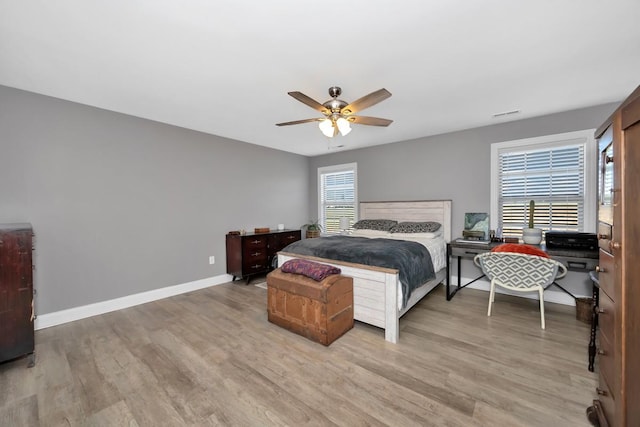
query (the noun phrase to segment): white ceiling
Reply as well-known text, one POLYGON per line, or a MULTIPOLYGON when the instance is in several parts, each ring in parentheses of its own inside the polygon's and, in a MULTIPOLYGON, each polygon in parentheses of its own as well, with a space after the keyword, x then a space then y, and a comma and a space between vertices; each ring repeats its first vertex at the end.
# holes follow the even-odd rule
POLYGON ((0 84, 307 156, 394 142, 621 100, 640 83, 640 0, 541 0, 537 1, 479 0, 362 0, 313 2, 297 0, 108 0, 0 0, 0 84), (318 112, 288 96, 287 91, 300 91, 322 103, 330 98, 326 90, 335 84, 343 88, 341 99, 350 102, 384 86, 394 95, 360 114, 395 120, 388 128, 354 125, 350 135, 328 139, 321 134, 315 123, 276 128, 275 123, 320 116, 318 112), (522 113, 495 119, 492 114, 516 109, 522 113))

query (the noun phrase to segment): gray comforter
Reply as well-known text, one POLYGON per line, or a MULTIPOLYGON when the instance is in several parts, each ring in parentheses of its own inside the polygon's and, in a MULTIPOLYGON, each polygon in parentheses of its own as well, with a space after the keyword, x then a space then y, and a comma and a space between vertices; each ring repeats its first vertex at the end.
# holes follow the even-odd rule
POLYGON ((300 240, 285 247, 282 251, 294 254, 314 256, 334 260, 338 260, 374 266, 397 269, 403 292, 403 307, 405 306, 413 289, 417 288, 429 280, 436 278, 430 254, 426 247, 415 242, 378 238, 373 239, 362 237, 338 236, 332 236, 300 240))

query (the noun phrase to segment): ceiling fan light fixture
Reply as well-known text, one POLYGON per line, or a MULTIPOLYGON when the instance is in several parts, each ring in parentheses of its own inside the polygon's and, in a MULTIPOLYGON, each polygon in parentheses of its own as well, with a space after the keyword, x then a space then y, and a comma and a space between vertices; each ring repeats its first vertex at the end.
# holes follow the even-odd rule
POLYGON ((331 99, 322 104, 300 92, 288 92, 289 95, 306 105, 322 113, 323 117, 291 121, 275 124, 278 126, 284 126, 315 122, 318 122, 319 128, 326 137, 331 138, 339 134, 345 136, 351 132, 351 124, 387 127, 394 121, 392 120, 375 117, 355 116, 353 114, 372 106, 390 97, 391 93, 384 88, 370 93, 362 97, 351 103, 338 99, 338 97, 341 93, 341 89, 335 85, 329 89, 331 99))
POLYGON ((336 120, 336 124, 341 135, 344 136, 351 132, 352 128, 351 130, 350 124, 345 118, 341 117, 336 120))
POLYGON ((318 126, 321 131, 325 136, 330 138, 334 136, 334 130, 332 121, 330 119, 327 119, 320 121, 318 126))

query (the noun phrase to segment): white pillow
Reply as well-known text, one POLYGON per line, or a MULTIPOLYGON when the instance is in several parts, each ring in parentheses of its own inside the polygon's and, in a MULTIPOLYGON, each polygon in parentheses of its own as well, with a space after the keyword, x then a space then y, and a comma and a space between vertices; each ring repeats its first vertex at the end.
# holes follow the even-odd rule
POLYGON ((434 232, 407 233, 389 233, 390 238, 396 238, 401 240, 405 239, 408 240, 412 238, 423 238, 430 239, 439 237, 443 235, 442 227, 434 232))
POLYGON ((391 234, 387 231, 378 230, 364 229, 353 229, 350 233, 351 236, 358 237, 380 238, 385 237, 387 237, 391 234))

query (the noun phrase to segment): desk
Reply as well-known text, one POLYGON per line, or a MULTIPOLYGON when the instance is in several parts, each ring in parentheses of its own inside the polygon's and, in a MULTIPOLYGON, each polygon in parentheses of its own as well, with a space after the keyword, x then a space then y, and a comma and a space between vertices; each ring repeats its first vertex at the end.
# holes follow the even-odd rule
MULTIPOLYGON (((446 295, 447 301, 451 300, 458 291, 484 277, 483 274, 463 285, 461 283, 461 261, 463 258, 472 259, 477 255, 489 251, 502 243, 497 243, 482 244, 453 241, 447 244, 447 272, 446 295), (451 287, 451 275, 450 262, 452 257, 457 257, 457 287, 451 287)), ((595 269, 598 264, 599 259, 599 255, 598 251, 591 251, 564 249, 548 248, 543 244, 537 247, 543 250, 553 259, 560 262, 566 266, 568 270, 588 272, 595 269)), ((555 285, 575 299, 575 296, 554 281, 553 285, 555 285)))

